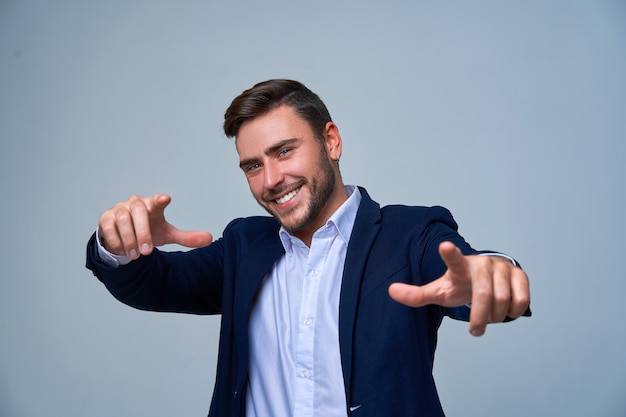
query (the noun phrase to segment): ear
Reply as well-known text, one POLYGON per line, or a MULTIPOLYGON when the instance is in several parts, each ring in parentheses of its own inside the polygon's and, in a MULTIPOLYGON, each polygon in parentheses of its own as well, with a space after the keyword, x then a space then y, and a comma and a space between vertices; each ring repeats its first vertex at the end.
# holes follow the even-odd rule
POLYGON ((325 127, 325 143, 327 150, 328 154, 333 161, 338 161, 341 156, 342 152, 342 140, 337 125, 332 122, 328 122, 325 127))

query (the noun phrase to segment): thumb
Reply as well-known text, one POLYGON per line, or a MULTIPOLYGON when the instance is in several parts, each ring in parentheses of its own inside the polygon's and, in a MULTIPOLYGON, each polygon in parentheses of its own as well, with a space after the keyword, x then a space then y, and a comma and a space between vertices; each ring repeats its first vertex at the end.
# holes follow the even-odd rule
POLYGON ((181 245, 190 248, 198 248, 202 247, 207 246, 212 243, 213 239, 212 234, 208 232, 202 231, 186 231, 180 230, 170 225, 170 242, 181 245))
POLYGON ((420 307, 431 304, 438 304, 440 297, 437 295, 441 292, 437 289, 439 285, 437 280, 423 286, 419 286, 402 283, 395 283, 391 284, 388 290, 390 297, 396 301, 410 307, 420 307))
POLYGON ((468 275, 468 270, 467 261, 458 247, 451 242, 442 242, 439 246, 439 254, 449 270, 443 276, 427 284, 420 286, 411 285, 402 283, 394 283, 389 287, 388 291, 392 299, 411 307, 419 307, 432 304, 451 307, 463 304, 462 298, 465 294, 458 289, 458 282, 454 278, 468 275))
POLYGON ((151 218, 162 225, 160 235, 163 239, 156 245, 165 244, 178 244, 190 248, 197 248, 207 246, 212 243, 213 238, 211 233, 202 231, 184 231, 177 228, 167 221, 164 214, 165 210, 172 200, 171 196, 164 194, 157 194, 148 198, 148 204, 151 214, 151 218))

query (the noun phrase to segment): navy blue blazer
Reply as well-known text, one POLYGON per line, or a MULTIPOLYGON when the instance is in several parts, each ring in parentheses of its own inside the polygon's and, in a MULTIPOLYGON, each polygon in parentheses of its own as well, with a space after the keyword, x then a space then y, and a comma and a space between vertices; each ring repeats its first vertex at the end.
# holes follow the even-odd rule
MULTIPOLYGON (((444 316, 468 321, 469 311, 466 307, 446 308, 433 305, 421 308, 409 308, 392 300, 386 291, 392 282, 402 282, 420 285, 438 278, 447 270, 438 253, 438 245, 444 241, 452 241, 466 254, 476 253, 457 232, 457 225, 447 209, 440 207, 379 206, 361 187, 362 198, 347 251, 341 289, 339 315, 339 339, 348 415, 359 417, 402 416, 444 416, 432 375, 438 328, 444 316)), ((93 235, 87 249, 87 265, 117 299, 133 307, 144 310, 222 315, 216 379, 209 417, 245 416, 245 394, 249 365, 248 336, 249 314, 264 277, 284 251, 278 236, 279 224, 272 217, 251 217, 232 221, 223 232, 223 237, 206 247, 185 252, 154 252, 118 269, 111 268, 98 259, 93 235)))

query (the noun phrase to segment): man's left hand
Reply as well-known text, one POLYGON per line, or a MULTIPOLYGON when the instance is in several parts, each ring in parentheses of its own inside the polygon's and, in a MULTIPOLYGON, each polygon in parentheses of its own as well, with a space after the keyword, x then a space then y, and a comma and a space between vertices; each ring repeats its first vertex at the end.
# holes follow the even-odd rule
POLYGON ((419 307, 432 304, 448 307, 454 307, 471 304, 469 331, 473 336, 480 336, 484 334, 487 324, 501 322, 507 317, 514 319, 524 314, 530 303, 529 280, 525 272, 503 257, 474 255, 464 256, 452 242, 442 242, 439 247, 439 253, 448 268, 443 276, 423 286, 395 283, 389 287, 389 294, 394 300, 411 307, 419 307))

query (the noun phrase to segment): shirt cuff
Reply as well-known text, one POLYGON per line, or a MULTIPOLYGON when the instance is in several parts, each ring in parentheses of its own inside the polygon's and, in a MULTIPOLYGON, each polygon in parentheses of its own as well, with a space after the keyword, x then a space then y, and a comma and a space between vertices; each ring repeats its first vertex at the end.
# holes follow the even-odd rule
POLYGON ((100 240, 99 235, 99 231, 97 227, 96 232, 96 237, 97 253, 101 260, 109 266, 115 268, 128 264, 132 261, 129 257, 120 255, 116 255, 112 253, 105 249, 100 240))
POLYGON ((508 260, 515 266, 519 266, 518 262, 513 258, 507 255, 501 253, 493 252, 490 252, 486 253, 481 253, 477 255, 482 256, 495 256, 504 258, 508 260))

